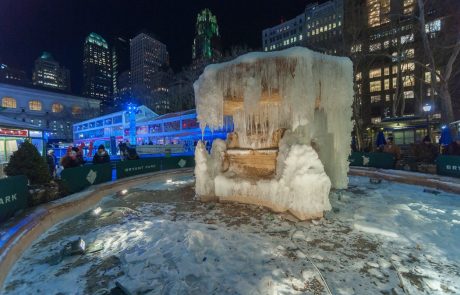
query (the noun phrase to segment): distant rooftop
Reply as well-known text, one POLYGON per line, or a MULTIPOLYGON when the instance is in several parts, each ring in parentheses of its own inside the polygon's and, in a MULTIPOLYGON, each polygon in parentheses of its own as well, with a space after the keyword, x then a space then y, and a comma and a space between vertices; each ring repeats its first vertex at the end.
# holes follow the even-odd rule
POLYGON ((47 60, 54 60, 53 56, 51 55, 52 54, 46 51, 44 51, 40 57, 40 59, 47 60))
POLYGON ((105 47, 103 48, 108 49, 108 44, 105 39, 98 34, 93 32, 87 36, 87 37, 85 41, 86 42, 92 43, 97 45, 100 46, 105 47))

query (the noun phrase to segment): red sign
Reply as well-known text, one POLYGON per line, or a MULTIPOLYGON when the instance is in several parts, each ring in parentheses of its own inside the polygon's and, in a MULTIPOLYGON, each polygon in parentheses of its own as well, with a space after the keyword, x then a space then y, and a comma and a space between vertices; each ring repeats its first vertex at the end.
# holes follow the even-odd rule
POLYGON ((15 136, 28 137, 28 130, 9 129, 4 128, 0 128, 0 135, 9 136, 15 136))

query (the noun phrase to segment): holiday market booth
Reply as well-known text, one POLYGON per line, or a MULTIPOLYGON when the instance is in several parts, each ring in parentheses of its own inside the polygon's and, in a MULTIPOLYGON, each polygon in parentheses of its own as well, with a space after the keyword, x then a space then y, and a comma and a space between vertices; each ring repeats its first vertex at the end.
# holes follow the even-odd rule
POLYGON ((36 146, 38 151, 43 155, 44 153, 44 142, 43 131, 38 127, 28 123, 22 122, 12 119, 0 115, 0 177, 3 177, 3 167, 8 161, 11 155, 17 150, 19 145, 25 140, 28 139, 36 146))

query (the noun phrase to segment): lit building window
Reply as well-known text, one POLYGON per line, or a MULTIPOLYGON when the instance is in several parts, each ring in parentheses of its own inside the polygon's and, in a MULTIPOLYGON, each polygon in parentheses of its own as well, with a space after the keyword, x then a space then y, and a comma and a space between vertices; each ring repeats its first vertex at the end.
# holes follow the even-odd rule
POLYGON ((415 69, 415 64, 412 62, 408 63, 404 63, 402 66, 402 72, 414 71, 415 69))
POLYGON ((404 98, 406 99, 410 99, 414 98, 414 91, 404 91, 404 98))
POLYGON ((371 27, 376 27, 384 24, 389 22, 390 3, 390 0, 367 0, 368 24, 371 27))
POLYGON ((390 88, 390 83, 389 79, 385 79, 384 82, 384 90, 389 90, 390 88))
POLYGON ((441 21, 440 19, 436 19, 436 20, 426 23, 425 27, 425 31, 428 33, 439 32, 441 29, 441 21))
POLYGON ((370 85, 370 92, 376 92, 381 91, 381 81, 371 81, 369 85, 370 85))
POLYGON ((373 43, 375 44, 370 44, 369 47, 369 51, 372 52, 378 50, 382 49, 381 48, 381 43, 373 43))
POLYGON ((406 87, 414 86, 415 84, 415 80, 414 75, 405 75, 407 76, 403 76, 402 80, 403 82, 403 86, 406 87))
POLYGON ((404 56, 407 58, 413 58, 414 56, 414 49, 412 48, 410 49, 404 50, 404 56))
POLYGON ((356 81, 360 81, 362 78, 362 74, 363 73, 360 72, 356 73, 355 77, 356 81))
POLYGON ((381 122, 381 118, 379 117, 374 117, 372 118, 371 119, 371 123, 376 124, 381 122))
MULTIPOLYGON (((426 83, 430 84, 431 82, 431 73, 430 71, 426 71, 425 74, 425 83, 426 83)), ((439 70, 435 71, 437 72, 436 78, 436 82, 439 82, 440 80, 439 76, 440 72, 439 70)))
POLYGON ((381 76, 381 69, 379 68, 375 68, 377 69, 371 69, 369 72, 369 78, 376 78, 381 76))
POLYGON ((387 76, 389 75, 389 67, 385 67, 384 70, 384 75, 387 76))
POLYGON ((371 96, 371 103, 373 103, 380 102, 381 98, 381 96, 379 95, 375 95, 371 96))
POLYGON ((405 15, 409 15, 413 13, 415 4, 415 0, 404 0, 403 5, 403 12, 405 15))
POLYGON ((64 108, 62 104, 58 103, 54 103, 52 106, 52 112, 54 113, 58 113, 62 112, 64 108))
POLYGON ((17 108, 17 104, 16 99, 9 97, 3 97, 1 102, 1 106, 4 108, 17 108))
POLYGON ((36 111, 41 111, 42 109, 42 103, 40 101, 36 100, 32 100, 30 101, 29 102, 29 110, 36 111))
POLYGON ((408 34, 410 35, 405 35, 400 37, 401 44, 405 44, 411 42, 415 41, 414 40, 414 34, 408 34))
POLYGON ((73 106, 72 109, 72 115, 78 115, 82 114, 82 108, 79 106, 73 106))
POLYGON ((361 52, 362 48, 362 44, 354 44, 356 45, 352 45, 351 50, 352 53, 361 52))
POLYGON ((397 78, 392 78, 392 88, 395 89, 397 88, 397 78))

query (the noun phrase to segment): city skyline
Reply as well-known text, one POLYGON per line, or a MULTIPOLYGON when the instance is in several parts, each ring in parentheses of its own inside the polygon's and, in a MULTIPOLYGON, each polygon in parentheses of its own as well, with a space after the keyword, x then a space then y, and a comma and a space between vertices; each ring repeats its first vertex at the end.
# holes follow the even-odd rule
POLYGON ((217 17, 221 33, 224 52, 234 45, 246 45, 250 48, 260 49, 260 33, 263 28, 278 24, 283 19, 287 19, 297 14, 309 3, 316 1, 294 0, 288 5, 279 0, 257 1, 247 4, 241 0, 219 3, 208 0, 198 1, 198 3, 151 3, 147 1, 131 4, 114 1, 110 3, 93 3, 85 1, 71 1, 65 4, 57 1, 21 1, 1 1, 0 8, 0 61, 14 67, 25 70, 29 75, 32 71, 33 62, 42 51, 48 51, 65 67, 71 70, 72 90, 77 91, 82 88, 82 54, 85 37, 93 31, 109 41, 113 38, 122 37, 131 39, 144 29, 166 45, 171 57, 171 66, 176 71, 190 64, 192 47, 195 30, 196 15, 204 8, 209 8, 217 17))

